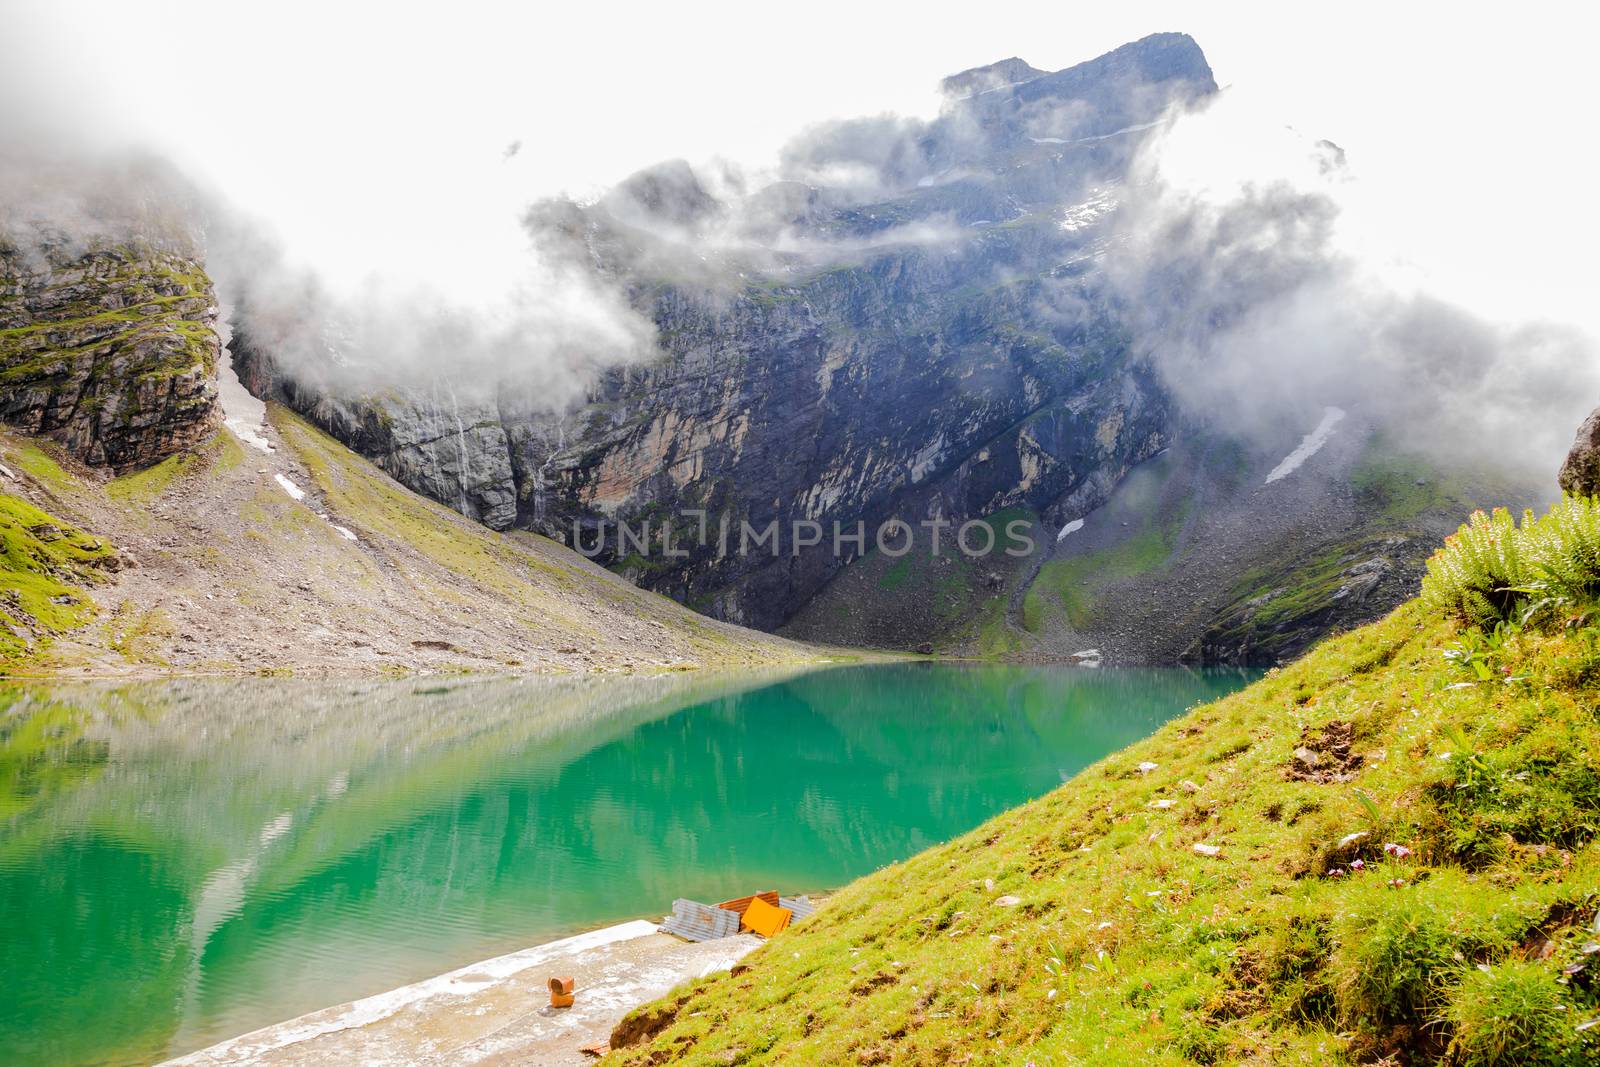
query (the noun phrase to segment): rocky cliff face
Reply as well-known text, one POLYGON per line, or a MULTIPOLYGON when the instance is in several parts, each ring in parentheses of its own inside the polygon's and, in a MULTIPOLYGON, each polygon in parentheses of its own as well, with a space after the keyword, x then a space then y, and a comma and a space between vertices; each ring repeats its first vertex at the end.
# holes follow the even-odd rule
POLYGON ((141 243, 74 250, 65 245, 26 252, 0 243, 0 419, 30 433, 51 435, 86 463, 122 471, 147 465, 197 444, 215 429, 219 420, 215 377, 220 345, 213 326, 218 313, 210 282, 194 256, 141 243))
MULTIPOLYGON (((570 543, 574 537, 635 580, 722 618, 771 629, 787 620, 859 551, 834 552, 831 527, 941 517, 956 522, 1018 505, 1044 514, 1090 506, 1131 466, 1163 448, 1170 419, 1165 399, 1130 354, 1094 271, 1116 185, 1143 133, 1169 106, 1215 90, 1204 56, 1187 36, 1159 35, 1064 72, 1044 73, 1010 60, 951 79, 947 114, 891 146, 872 190, 787 181, 732 204, 717 200, 684 164, 669 164, 631 179, 593 207, 551 209, 550 216, 649 311, 659 330, 661 359, 605 373, 581 408, 551 414, 512 380, 469 402, 433 386, 381 395, 333 396, 279 370, 244 337, 234 347, 248 385, 275 393, 411 486, 494 526, 527 526, 570 543), (731 552, 716 532, 778 522, 781 554, 731 552), (652 522, 653 552, 622 541, 616 525, 652 522), (823 544, 790 549, 794 522, 821 523, 823 544), (717 249, 704 269, 670 241, 717 249), (682 556, 659 550, 665 526, 682 556)), ((796 151, 796 170, 830 172, 850 163, 857 139, 851 131, 796 151)))
POLYGON ((349 396, 280 373, 271 354, 264 351, 246 331, 239 331, 229 345, 235 368, 244 386, 258 396, 272 396, 288 404, 355 451, 371 459, 402 484, 496 530, 510 529, 517 520, 517 482, 507 436, 497 404, 484 402, 475 392, 460 397, 452 385, 441 381, 424 390, 395 389, 372 395, 349 396))

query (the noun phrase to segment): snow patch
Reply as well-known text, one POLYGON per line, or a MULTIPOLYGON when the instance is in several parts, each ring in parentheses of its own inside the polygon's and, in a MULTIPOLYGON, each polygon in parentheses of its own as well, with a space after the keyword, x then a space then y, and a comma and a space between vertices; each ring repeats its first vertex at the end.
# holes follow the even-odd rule
POLYGON ((1331 406, 1326 408, 1322 420, 1314 430, 1305 436, 1297 447, 1268 474, 1264 484, 1271 484, 1293 473, 1322 448, 1331 437, 1337 425, 1347 414, 1343 409, 1331 406))
POLYGON ((17 480, 17 477, 9 468, 2 464, 0 464, 0 475, 12 480, 17 480))
POLYGON ((244 443, 265 453, 275 452, 274 446, 252 428, 244 424, 239 420, 227 418, 224 424, 232 432, 244 443))
POLYGON ((1084 229, 1117 207, 1117 198, 1115 190, 1110 188, 1096 188, 1089 199, 1065 209, 1059 226, 1063 231, 1073 233, 1084 229))
POLYGON ((1105 134, 1073 139, 1069 139, 1050 137, 1029 137, 1028 140, 1036 144, 1053 144, 1064 145, 1093 143, 1130 133, 1138 132, 1150 129, 1161 124, 1160 120, 1124 127, 1105 134))
POLYGON ((273 475, 278 483, 291 498, 296 501, 302 501, 305 497, 305 492, 291 480, 281 473, 273 475))
POLYGON ((338 524, 331 524, 336 532, 342 537, 353 542, 358 541, 357 535, 350 530, 338 524))
POLYGON ((266 404, 248 392, 240 381, 234 368, 231 354, 225 346, 218 370, 218 399, 224 415, 224 425, 244 443, 264 453, 272 453, 276 449, 259 431, 266 423, 266 404))
POLYGON ((1062 527, 1057 536, 1058 543, 1069 535, 1081 529, 1085 524, 1085 520, 1081 518, 1069 521, 1062 527))

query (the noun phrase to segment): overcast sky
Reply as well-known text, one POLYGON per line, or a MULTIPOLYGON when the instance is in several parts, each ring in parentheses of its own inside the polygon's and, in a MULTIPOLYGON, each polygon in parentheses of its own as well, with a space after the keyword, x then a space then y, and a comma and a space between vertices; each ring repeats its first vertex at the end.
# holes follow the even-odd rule
MULTIPOLYGON (((815 120, 888 111, 932 115, 940 76, 1014 54, 1047 70, 1068 66, 1154 31, 1181 30, 1198 39, 1218 77, 1263 117, 1342 144, 1397 240, 1471 302, 1501 302, 1508 313, 1576 317, 1591 300, 1595 237, 1592 36, 1556 6, 1520 3, 1497 19, 1469 16, 1472 5, 1286 4, 915 2, 556 4, 279 2, 211 5, 120 0, 0 0, 0 107, 88 137, 148 144, 275 224, 290 245, 329 272, 360 272, 375 263, 460 264, 518 239, 509 221, 528 199, 561 191, 585 195, 660 158, 724 156, 759 167, 792 132, 815 120), (515 140, 524 148, 508 163, 503 153, 515 140)), ((1242 150, 1219 143, 1216 158, 1233 168, 1249 165, 1242 150)))

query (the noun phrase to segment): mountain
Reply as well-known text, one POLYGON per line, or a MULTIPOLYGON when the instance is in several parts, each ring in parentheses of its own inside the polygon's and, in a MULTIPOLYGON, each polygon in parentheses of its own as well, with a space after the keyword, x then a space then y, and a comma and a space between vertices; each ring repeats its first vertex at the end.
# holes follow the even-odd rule
MULTIPOLYGON (((618 576, 715 619, 815 642, 1042 660, 1272 663, 1292 657, 1322 634, 1378 616, 1413 589, 1427 547, 1480 503, 1535 503, 1538 495, 1493 472, 1456 470, 1391 442, 1364 412, 1325 413, 1311 396, 1245 435, 1226 412, 1193 412, 1179 403, 1136 328, 1155 301, 1183 310, 1191 277, 1174 267, 1131 293, 1115 276, 1128 244, 1139 154, 1178 110, 1204 105, 1218 90, 1201 49, 1184 34, 1156 34, 1064 71, 1043 72, 1013 57, 944 80, 945 110, 931 122, 884 117, 824 124, 789 143, 773 183, 671 160, 632 176, 592 202, 550 201, 529 210, 529 234, 555 264, 585 275, 654 327, 654 356, 643 361, 605 348, 575 353, 594 374, 571 403, 533 368, 467 369, 443 339, 429 372, 396 372, 382 351, 359 351, 334 321, 309 345, 286 343, 248 285, 233 293, 231 359, 243 384, 374 463, 403 485, 494 531, 538 534, 566 544, 618 576), (893 552, 894 530, 912 537, 911 552, 893 552)), ((199 241, 140 231, 127 240, 0 249, 0 419, 60 443, 75 460, 119 474, 192 450, 216 428, 214 306, 199 241)))
POLYGON ((1329 630, 1373 619, 1413 589, 1426 548, 1480 502, 1533 502, 1508 480, 1449 471, 1387 443, 1356 411, 1289 476, 1267 478, 1317 423, 1285 413, 1277 435, 1229 436, 1226 419, 1183 414, 1137 345, 1105 263, 1127 225, 1119 211, 1137 152, 1176 109, 1203 103, 1217 88, 1201 49, 1183 34, 1156 34, 1064 71, 1042 72, 1013 57, 945 79, 946 110, 931 123, 875 119, 833 124, 799 138, 784 151, 784 181, 743 191, 676 160, 633 176, 590 205, 562 202, 536 207, 531 225, 624 292, 656 325, 659 357, 604 370, 580 403, 552 413, 515 373, 474 392, 449 379, 366 392, 279 355, 244 331, 234 343, 242 377, 256 392, 279 399, 413 488, 497 529, 533 529, 591 553, 615 572, 716 618, 811 639, 1025 658, 1058 658, 1093 648, 1105 662, 1278 662, 1329 630), (832 539, 900 518, 923 538, 908 557, 890 559, 871 544, 832 539), (961 525, 977 519, 1002 539, 994 552, 971 556, 951 545, 961 525), (778 525, 778 551, 739 538, 778 525), (1006 530, 1027 531, 1028 553, 1008 556, 1006 530), (950 523, 937 554, 922 523, 950 523))
MULTIPOLYGON (((566 205, 559 219, 648 310, 659 331, 660 361, 608 371, 581 408, 553 415, 533 409, 511 380, 489 401, 464 409, 452 392, 441 420, 436 390, 350 398, 281 374, 246 335, 236 348, 246 382, 276 395, 414 487, 489 523, 533 528, 571 541, 575 522, 592 543, 601 519, 631 522, 701 507, 736 528, 807 520, 874 525, 892 515, 981 515, 1021 503, 1036 509, 1090 507, 1130 466, 1163 448, 1168 412, 1147 371, 1128 362, 1121 330, 1112 315, 1073 316, 1072 308, 1093 302, 1092 262, 1102 236, 1087 222, 1107 206, 1097 188, 1122 172, 1138 140, 1132 128, 1157 121, 1168 106, 1215 91, 1204 57, 1188 37, 1161 34, 1078 67, 958 100, 941 120, 902 136, 886 165, 894 195, 877 202, 838 188, 787 185, 759 190, 739 204, 720 204, 685 163, 670 163, 637 175, 588 208, 566 205), (715 278, 694 274, 661 234, 697 229, 706 240, 733 228, 715 278), (755 263, 776 228, 818 248, 755 263), (1081 227, 1062 226, 1062 204, 1084 204, 1081 227), (724 278, 748 276, 729 291, 724 278)), ((685 559, 633 562, 614 536, 602 557, 639 582, 718 617, 770 630, 791 619, 843 566, 827 545, 775 560, 695 547, 685 559)), ((858 136, 849 130, 811 148, 805 165, 824 171, 848 161, 858 136)))

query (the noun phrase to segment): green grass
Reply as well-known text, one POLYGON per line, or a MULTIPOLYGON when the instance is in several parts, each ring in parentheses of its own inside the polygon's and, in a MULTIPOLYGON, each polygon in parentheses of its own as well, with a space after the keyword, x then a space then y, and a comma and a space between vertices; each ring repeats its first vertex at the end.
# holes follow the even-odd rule
MULTIPOLYGON (((1335 595, 1347 580, 1346 570, 1363 560, 1383 555, 1386 549, 1383 538, 1364 535, 1354 539, 1323 545, 1295 559, 1249 568, 1234 585, 1228 596, 1229 609, 1217 617, 1218 634, 1254 632, 1256 648, 1272 650, 1285 634, 1277 629, 1333 604, 1335 595)), ((1289 630, 1286 637, 1292 641, 1294 631, 1289 630)))
MULTIPOLYGON (((338 522, 349 525, 358 536, 412 551, 431 564, 508 600, 512 615, 531 629, 537 643, 586 644, 606 642, 607 610, 614 622, 652 620, 678 634, 701 665, 810 660, 821 652, 796 645, 792 650, 716 627, 666 598, 580 566, 576 555, 535 534, 499 535, 403 487, 384 472, 290 412, 273 405, 270 416, 288 448, 309 472, 312 484, 338 522)), ((267 489, 246 511, 247 536, 267 542, 292 534, 326 539, 330 545, 343 546, 330 525, 281 495, 267 489)), ((448 605, 463 598, 458 584, 407 566, 410 577, 426 595, 448 605)))
POLYGON ((0 672, 21 668, 38 656, 55 636, 85 625, 95 609, 84 588, 100 580, 105 562, 115 554, 110 545, 16 497, 0 493, 0 672))
POLYGON ((13 458, 16 465, 42 483, 51 490, 58 493, 77 489, 81 484, 78 479, 67 471, 48 453, 37 444, 25 443, 16 448, 13 458))
POLYGON ((1593 1062, 1600 1053, 1600 1027, 1577 1029, 1600 1014, 1600 953, 1587 954, 1600 896, 1600 632, 1592 617, 1497 636, 1490 671, 1478 672, 1459 650, 1477 640, 1468 625, 1412 601, 1386 619, 1326 643, 1235 696, 1198 708, 1048 794, 957 839, 846 886, 814 917, 747 958, 750 970, 697 980, 641 1011, 664 1012, 672 1021, 649 1045, 612 1054, 620 1063, 1079 1064, 1437 1061, 1483 1064, 1593 1062))
POLYGON ((1466 508, 1463 502, 1474 496, 1457 478, 1442 470, 1435 464, 1415 455, 1393 451, 1380 440, 1370 445, 1351 474, 1350 480, 1361 514, 1373 522, 1388 527, 1406 526, 1426 513, 1466 508))
POLYGON ((1180 510, 1171 515, 1146 525, 1127 540, 1107 549, 1045 563, 1023 601, 1023 625, 1031 632, 1040 632, 1052 615, 1059 614, 1071 626, 1079 629, 1092 625, 1096 618, 1098 592, 1114 581, 1148 573, 1165 565, 1172 553, 1187 510, 1180 510))
POLYGON ((150 503, 159 497, 201 459, 200 454, 187 452, 173 455, 147 469, 116 478, 106 485, 106 494, 117 503, 141 505, 150 503))

